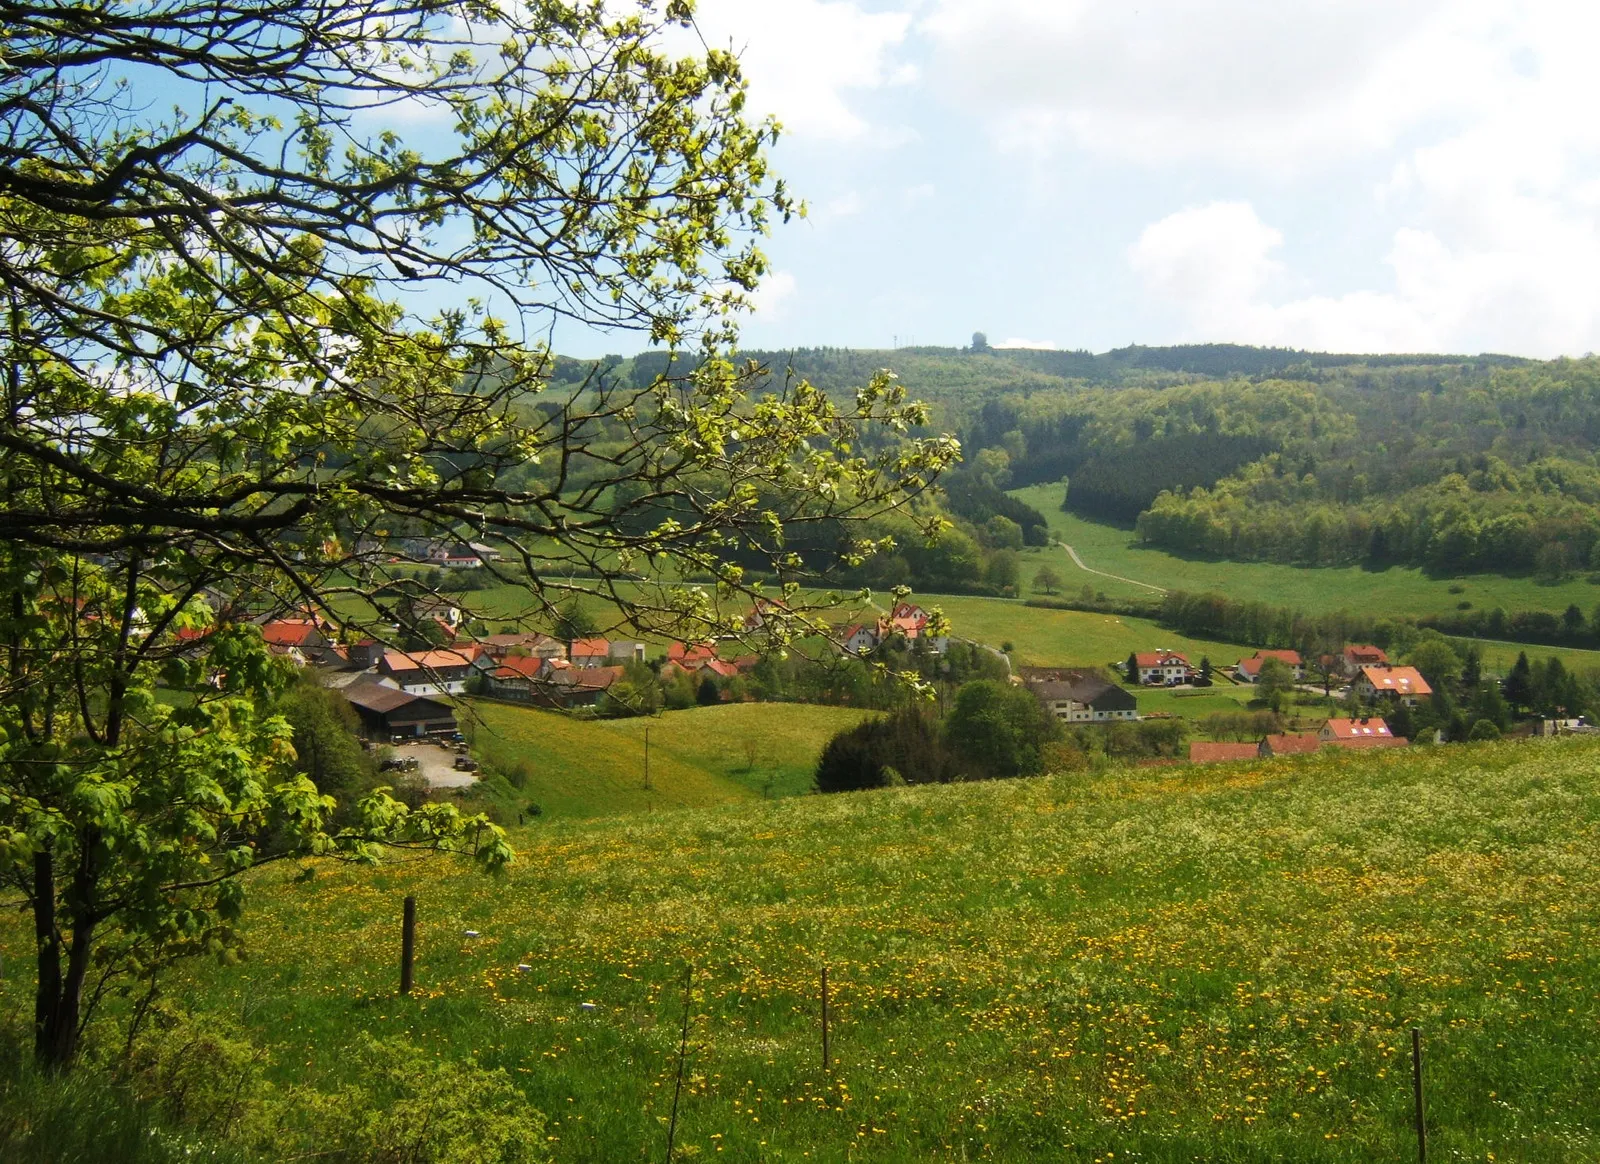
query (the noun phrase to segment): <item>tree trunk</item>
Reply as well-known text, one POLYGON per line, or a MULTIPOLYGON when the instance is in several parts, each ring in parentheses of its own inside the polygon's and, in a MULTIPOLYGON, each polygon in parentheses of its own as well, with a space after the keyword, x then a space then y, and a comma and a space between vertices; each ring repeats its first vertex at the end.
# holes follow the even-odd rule
POLYGON ((39 850, 34 856, 33 901, 37 955, 37 974, 35 1020, 35 1057, 41 1066, 52 1065, 51 1049, 54 1044, 61 1001, 62 972, 60 935, 56 927, 56 899, 53 856, 49 850, 39 850))
POLYGON ((89 968, 94 922, 81 921, 73 926, 65 973, 62 967, 62 941, 58 925, 53 855, 47 851, 34 854, 34 908, 38 978, 35 1013, 35 1060, 42 1068, 58 1072, 70 1066, 78 1048, 83 990, 89 968))

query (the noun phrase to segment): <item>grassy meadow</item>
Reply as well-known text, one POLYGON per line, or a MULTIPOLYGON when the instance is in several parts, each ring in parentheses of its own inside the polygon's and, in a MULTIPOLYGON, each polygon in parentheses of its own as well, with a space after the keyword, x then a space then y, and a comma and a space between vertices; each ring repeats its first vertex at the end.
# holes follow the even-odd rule
MULTIPOLYGON (((1415 567, 1370 571, 1357 566, 1319 568, 1192 558, 1140 546, 1131 530, 1085 520, 1061 510, 1062 492, 1060 485, 1042 485, 1012 491, 1012 495, 1039 510, 1048 520, 1053 537, 1074 546, 1087 567, 1160 587, 1194 592, 1215 591, 1237 599, 1261 601, 1313 613, 1364 609, 1409 615, 1451 612, 1464 602, 1480 609, 1531 609, 1560 611, 1575 603, 1588 615, 1600 602, 1600 588, 1580 574, 1556 585, 1533 578, 1475 574, 1456 578, 1433 578, 1415 567)), ((1150 590, 1079 570, 1062 548, 1028 552, 1022 581, 1030 588, 1037 568, 1047 562, 1065 581, 1065 592, 1074 594, 1086 583, 1113 597, 1148 598, 1150 590)))
MULTIPOLYGON (((232 1022, 262 1049, 269 1084, 335 1090, 362 1069, 347 1050, 365 1033, 403 1036, 439 1056, 504 1069, 532 1106, 547 1114, 552 1159, 590 1164, 662 1160, 677 1068, 685 966, 695 975, 676 1158, 742 1161, 1389 1161, 1412 1158, 1409 1028, 1424 1030, 1432 1158, 1548 1164, 1600 1159, 1600 746, 1555 740, 1062 777, 736 804, 598 821, 546 821, 514 833, 520 861, 505 880, 487 880, 446 860, 263 872, 251 893, 249 960, 234 969, 196 963, 169 985, 168 998, 232 1022), (419 897, 418 994, 395 995, 400 898, 419 897), (827 962, 833 998, 832 1063, 820 1062, 817 971, 827 962)), ((7 966, 26 959, 32 934, 15 915, 0 931, 7 966)), ((28 1004, 25 975, 7 975, 0 999, 14 1013, 28 1004)))
POLYGON ((765 796, 786 796, 809 792, 816 761, 829 737, 863 719, 861 710, 793 704, 737 704, 666 712, 658 717, 623 720, 581 720, 554 712, 480 699, 474 702, 473 746, 478 758, 501 772, 521 774, 524 794, 539 804, 546 816, 589 817, 659 809, 706 806, 765 796), (650 787, 644 785, 644 736, 650 731, 650 787))

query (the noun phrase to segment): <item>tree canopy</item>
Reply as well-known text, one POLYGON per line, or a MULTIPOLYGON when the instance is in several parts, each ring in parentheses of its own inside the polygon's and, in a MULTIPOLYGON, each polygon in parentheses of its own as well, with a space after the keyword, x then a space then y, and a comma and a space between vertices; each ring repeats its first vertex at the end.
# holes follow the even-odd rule
POLYGON ((765 586, 785 594, 758 634, 779 644, 817 625, 801 584, 831 565, 853 567, 889 544, 851 533, 853 520, 899 507, 920 534, 939 526, 938 512, 910 504, 957 454, 954 440, 918 435, 929 415, 884 374, 839 397, 797 380, 752 395, 751 369, 725 356, 739 311, 766 268, 758 237, 797 208, 765 159, 778 127, 746 118, 739 62, 723 49, 674 50, 693 18, 685 0, 653 4, 375 0, 155 0, 136 6, 20 1, 0 21, 0 323, 5 421, 0 427, 0 874, 32 907, 40 947, 36 1047, 43 1061, 65 1064, 103 992, 146 980, 175 955, 236 951, 240 874, 264 861, 307 852, 373 860, 377 843, 456 848, 495 868, 511 858, 498 829, 436 805, 412 812, 379 792, 350 810, 348 829, 329 825, 334 802, 291 766, 293 730, 270 710, 285 680, 249 621, 286 610, 394 645, 417 638, 438 599, 481 612, 410 563, 405 541, 473 546, 487 576, 523 589, 526 622, 549 628, 580 594, 612 625, 659 628, 689 640, 748 630, 741 618, 765 586), (632 382, 603 360, 557 388, 546 338, 559 321, 633 331, 668 350, 695 348, 694 370, 632 382), (828 530, 830 555, 801 559, 789 540, 810 527, 828 530))

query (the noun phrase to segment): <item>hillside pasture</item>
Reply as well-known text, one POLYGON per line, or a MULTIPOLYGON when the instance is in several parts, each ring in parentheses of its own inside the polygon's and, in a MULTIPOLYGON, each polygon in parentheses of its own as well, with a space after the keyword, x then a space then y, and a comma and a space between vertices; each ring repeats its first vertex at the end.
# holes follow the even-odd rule
MULTIPOLYGON (((1048 520, 1052 537, 1075 547, 1087 567, 1171 590, 1221 593, 1235 599, 1259 601, 1313 613, 1347 610, 1419 616, 1454 612, 1464 602, 1478 609, 1561 611, 1575 603, 1588 617, 1600 602, 1600 587, 1578 573, 1556 584, 1529 577, 1475 574, 1454 578, 1435 578, 1416 568, 1306 567, 1185 557, 1140 544, 1132 530, 1086 520, 1061 510, 1062 486, 1045 485, 1013 490, 1011 495, 1039 510, 1048 520)), ((1081 571, 1060 546, 1028 551, 1021 580, 1032 594, 1032 579, 1040 565, 1047 564, 1063 579, 1063 593, 1074 595, 1086 584, 1115 598, 1149 599, 1150 590, 1081 571)))
POLYGON ((808 792, 820 750, 832 735, 861 721, 861 710, 791 704, 734 704, 667 712, 655 717, 620 720, 579 720, 563 713, 479 699, 472 706, 479 722, 472 727, 474 753, 481 761, 521 782, 521 790, 550 817, 589 817, 736 802, 758 796, 787 796, 808 792), (649 731, 649 787, 645 783, 645 731, 649 731))
MULTIPOLYGON (((1559 1164, 1599 1158, 1600 972, 1600 747, 1577 740, 1360 753, 735 804, 604 821, 546 821, 513 834, 522 854, 509 878, 490 882, 448 861, 263 874, 248 918, 251 958, 239 968, 193 963, 167 989, 196 1011, 227 1016, 264 1050, 270 1084, 336 1090, 362 1068, 346 1051, 366 1032, 404 1036, 437 1056, 505 1069, 532 1107, 549 1115, 549 1150, 560 1164, 661 1160, 677 1074, 686 970, 693 990, 677 1139, 679 1159, 920 1161, 1380 1162, 1413 1158, 1408 1030, 1420 1027, 1427 1055, 1429 1144, 1435 1159, 1559 1164), (419 897, 418 994, 394 993, 400 898, 419 897), (817 977, 826 963, 832 994, 831 1063, 820 1062, 817 977)), ((8 966, 31 950, 32 932, 16 914, 0 931, 8 966)), ((6 975, 0 997, 12 1012, 27 1007, 25 976, 6 975)))

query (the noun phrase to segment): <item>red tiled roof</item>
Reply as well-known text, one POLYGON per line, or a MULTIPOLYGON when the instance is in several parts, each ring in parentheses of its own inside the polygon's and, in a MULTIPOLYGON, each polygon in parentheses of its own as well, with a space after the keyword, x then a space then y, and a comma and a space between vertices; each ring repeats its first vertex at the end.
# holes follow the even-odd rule
POLYGON ((1168 665, 1177 665, 1188 666, 1188 660, 1180 653, 1170 651, 1138 652, 1135 657, 1136 663, 1139 667, 1144 668, 1158 667, 1168 665))
POLYGON ((1373 717, 1365 719, 1332 718, 1327 721, 1326 730, 1333 736, 1338 739, 1393 738, 1386 721, 1380 718, 1373 717))
POLYGON ((283 619, 268 622, 262 625, 261 632, 264 640, 268 645, 284 647, 296 647, 305 645, 310 638, 321 633, 316 621, 303 619, 283 619))
POLYGON ((1428 696, 1432 694, 1432 688, 1415 667, 1402 667, 1362 666, 1360 675, 1378 691, 1391 691, 1406 695, 1428 696))
POLYGON ((1409 746, 1409 740, 1405 738, 1387 735, 1381 736, 1350 738, 1337 738, 1327 742, 1334 746, 1351 749, 1361 749, 1409 746))
POLYGON ((1389 661, 1386 653, 1380 648, 1373 645, 1351 644, 1344 647, 1343 654, 1346 661, 1352 665, 1370 664, 1368 665, 1385 664, 1389 661))
POLYGON ((497 679, 532 679, 544 664, 544 660, 531 656, 507 656, 491 674, 497 679))
POLYGON ((591 668, 575 668, 565 672, 576 686, 604 690, 623 677, 626 668, 619 666, 604 666, 591 668))
POLYGON ((669 661, 688 665, 716 658, 715 650, 713 646, 706 644, 698 644, 691 646, 681 643, 674 643, 669 646, 667 656, 669 661))
POLYGON ((1274 756, 1311 753, 1318 751, 1324 742, 1313 734, 1282 734, 1266 736, 1267 747, 1274 756))
POLYGON ((438 671, 469 666, 477 656, 477 647, 464 649, 438 649, 420 652, 385 651, 381 666, 389 671, 438 671))
POLYGON ((712 672, 724 678, 730 678, 739 674, 739 668, 733 664, 722 660, 713 658, 702 662, 699 669, 712 672))
POLYGON ((609 641, 603 638, 574 639, 569 653, 572 658, 608 657, 610 649, 609 641))
POLYGON ((1189 760, 1193 763, 1203 763, 1259 759, 1259 745, 1254 743, 1214 742, 1194 741, 1189 744, 1189 760))

